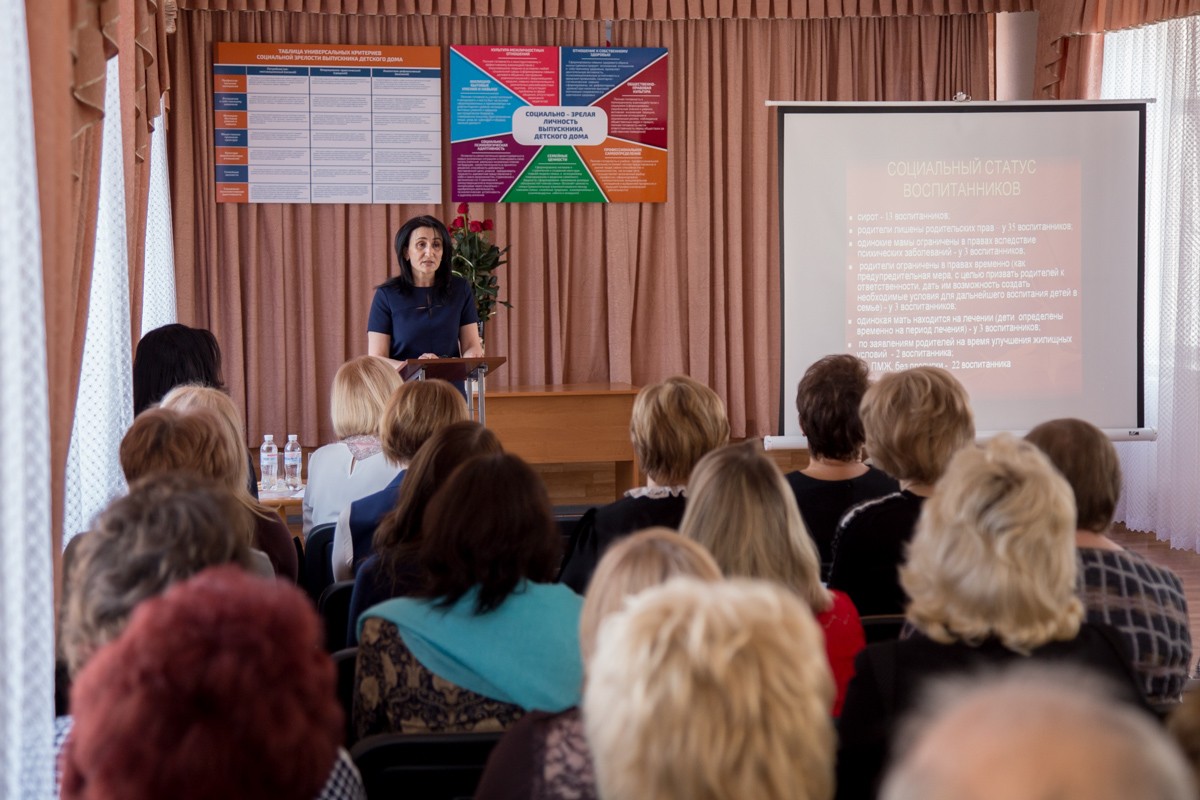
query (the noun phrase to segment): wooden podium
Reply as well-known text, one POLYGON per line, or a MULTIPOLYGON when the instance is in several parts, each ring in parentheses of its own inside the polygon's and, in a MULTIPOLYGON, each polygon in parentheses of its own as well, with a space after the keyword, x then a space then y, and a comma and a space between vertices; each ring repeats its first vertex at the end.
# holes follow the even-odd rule
POLYGON ((486 426, 485 401, 485 377, 490 372, 494 372, 507 362, 505 357, 477 357, 466 358, 407 359, 399 369, 399 373, 403 381, 412 380, 439 379, 458 384, 467 382, 471 384, 465 392, 469 418, 476 419, 473 404, 473 394, 478 396, 478 422, 486 426))

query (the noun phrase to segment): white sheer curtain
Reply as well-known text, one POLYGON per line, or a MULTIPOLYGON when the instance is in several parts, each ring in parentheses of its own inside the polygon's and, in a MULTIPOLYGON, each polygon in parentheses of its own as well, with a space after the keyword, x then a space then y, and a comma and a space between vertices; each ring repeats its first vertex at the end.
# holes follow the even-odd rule
POLYGON ((76 534, 87 529, 95 515, 126 488, 118 459, 119 442, 132 421, 131 361, 129 284, 122 149, 118 56, 108 61, 97 230, 87 325, 79 390, 66 470, 63 546, 76 534))
POLYGON ((0 0, 0 104, 6 118, 0 133, 0 269, 0 431, 0 552, 4 552, 4 565, 0 572, 0 797, 42 798, 52 794, 53 647, 49 431, 39 208, 25 10, 23 0, 0 0))
POLYGON ((150 158, 151 162, 149 195, 145 241, 145 258, 143 282, 143 299, 140 335, 163 325, 177 322, 174 252, 166 141, 166 117, 164 112, 159 118, 151 139, 150 158))
POLYGON ((1158 442, 1119 445, 1126 484, 1117 519, 1133 529, 1154 531, 1174 547, 1200 551, 1200 17, 1190 17, 1105 36, 1102 88, 1104 98, 1156 98, 1149 108, 1147 129, 1146 298, 1146 346, 1147 424, 1158 428, 1158 442))

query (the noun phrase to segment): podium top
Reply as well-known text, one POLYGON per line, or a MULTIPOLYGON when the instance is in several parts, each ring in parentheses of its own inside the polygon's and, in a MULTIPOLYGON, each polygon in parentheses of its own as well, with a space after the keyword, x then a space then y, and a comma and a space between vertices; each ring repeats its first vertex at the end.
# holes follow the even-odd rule
POLYGON ((508 360, 504 357, 494 356, 495 357, 408 359, 399 368, 399 373, 403 381, 408 381, 423 371, 426 378, 446 380, 452 382, 459 382, 479 377, 496 371, 508 360))

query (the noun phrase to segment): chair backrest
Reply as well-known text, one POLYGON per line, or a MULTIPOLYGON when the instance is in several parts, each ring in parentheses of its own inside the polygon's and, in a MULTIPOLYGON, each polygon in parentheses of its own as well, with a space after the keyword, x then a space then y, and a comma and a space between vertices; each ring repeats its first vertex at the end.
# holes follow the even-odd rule
POLYGON ((305 543, 301 574, 301 583, 315 604, 325 589, 334 582, 332 563, 333 537, 336 523, 323 523, 312 528, 305 543))
POLYGON ((325 629, 325 646, 327 652, 333 653, 345 648, 349 626, 349 612, 354 584, 353 580, 331 583, 321 594, 317 603, 318 612, 324 623, 325 629))
POLYGON ((336 671, 336 686, 337 696, 345 714, 345 745, 348 749, 356 739, 352 717, 355 682, 355 671, 358 648, 352 647, 342 649, 332 653, 331 658, 334 663, 336 671))
MULTIPOLYGON (((299 536, 293 536, 292 541, 296 552, 298 565, 304 565, 304 544, 299 536)), ((304 586, 304 571, 302 568, 297 570, 297 583, 302 589, 304 586)))
POLYGON ((867 644, 898 640, 906 622, 905 614, 879 614, 862 616, 861 621, 864 631, 865 639, 867 644))
POLYGON ((488 756, 502 734, 498 733, 419 734, 383 734, 367 737, 354 745, 351 754, 362 776, 368 800, 403 797, 407 800, 458 800, 472 797, 482 775, 488 756))

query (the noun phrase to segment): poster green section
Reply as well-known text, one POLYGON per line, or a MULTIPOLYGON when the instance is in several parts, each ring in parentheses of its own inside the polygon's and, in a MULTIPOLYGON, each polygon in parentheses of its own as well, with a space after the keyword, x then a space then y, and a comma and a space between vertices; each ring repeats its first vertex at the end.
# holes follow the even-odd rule
POLYGON ((518 178, 503 198, 503 202, 539 202, 549 195, 554 195, 559 202, 605 202, 604 196, 572 146, 547 146, 541 148, 528 167, 518 178))

